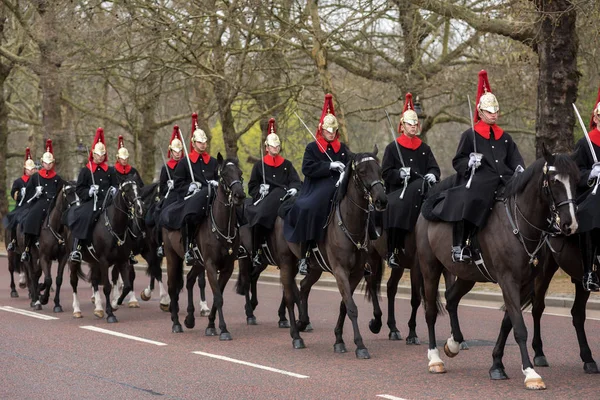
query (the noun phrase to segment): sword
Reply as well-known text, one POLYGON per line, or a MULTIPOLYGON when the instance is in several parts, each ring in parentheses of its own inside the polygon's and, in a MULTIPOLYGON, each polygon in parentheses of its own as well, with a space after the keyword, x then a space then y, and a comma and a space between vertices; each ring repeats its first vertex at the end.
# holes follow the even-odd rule
POLYGON ((393 125, 389 116, 387 110, 384 110, 390 127, 390 132, 392 136, 393 142, 394 142, 402 165, 401 170, 403 170, 406 174, 403 185, 403 189, 400 195, 400 199, 403 199, 404 194, 406 189, 408 185, 408 181, 410 177, 410 173, 411 167, 406 167, 403 159, 399 145, 396 139, 397 139, 393 129, 393 125))
MULTIPOLYGON (((581 127, 584 133, 584 135, 589 146, 592 157, 593 157, 594 163, 597 163, 598 161, 597 157, 587 130, 578 110, 575 104, 573 103, 573 107, 581 127)), ((595 195, 597 191, 598 187, 600 183, 600 178, 599 180, 597 176, 596 178, 596 182, 593 189, 592 194, 595 195)))
MULTIPOLYGON (((476 138, 476 134, 474 128, 473 120, 474 120, 471 104, 470 97, 468 94, 467 96, 469 107, 470 118, 473 135, 474 154, 479 162, 480 162, 483 156, 483 154, 477 152, 476 138)), ((470 178, 469 179, 466 185, 466 189, 469 189, 471 185, 475 172, 476 168, 474 163, 471 168, 470 178)))
MULTIPOLYGON (((171 177, 167 163, 163 153, 160 151, 161 156, 168 176, 169 181, 173 180, 171 178, 171 177)), ((169 194, 171 189, 168 186, 167 194, 166 192, 165 198, 167 198, 169 194)))
MULTIPOLYGON (((194 175, 189 156, 185 142, 185 140, 183 140, 183 136, 179 128, 178 128, 180 136, 182 139, 182 143, 185 155, 190 172, 191 178, 193 183, 197 183, 194 178, 194 175)), ((184 200, 186 200, 195 194, 196 193, 192 193, 191 195, 184 197, 184 200)))
MULTIPOLYGON (((94 171, 92 171, 92 162, 94 161, 88 161, 88 163, 90 166, 89 170, 90 170, 92 181, 92 183, 95 187, 94 171)), ((97 194, 95 191, 94 196, 94 200, 93 211, 95 212, 97 209, 97 194)), ((89 154, 89 150, 86 144, 86 153, 89 154)))
MULTIPOLYGON (((260 147, 261 161, 262 169, 263 185, 267 186, 266 185, 265 171, 264 160, 263 150, 262 143, 260 143, 260 147)), ((254 204, 255 207, 265 196, 265 194, 261 194, 261 196, 254 204)))

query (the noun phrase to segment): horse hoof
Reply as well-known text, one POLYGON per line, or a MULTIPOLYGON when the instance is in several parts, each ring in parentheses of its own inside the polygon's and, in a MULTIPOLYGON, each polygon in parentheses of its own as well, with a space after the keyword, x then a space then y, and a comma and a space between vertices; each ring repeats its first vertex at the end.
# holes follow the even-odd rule
POLYGON ((16 290, 12 290, 10 294, 10 297, 13 298, 18 298, 19 296, 18 292, 16 290))
POLYGON ((370 355, 367 349, 365 348, 361 348, 363 349, 356 349, 355 354, 356 352, 356 358, 359 359, 370 359, 370 355))
POLYGON ((62 313, 63 311, 62 307, 60 305, 53 307, 53 312, 56 313, 62 313))
POLYGON ((444 344, 444 352, 448 357, 453 358, 457 356, 458 355, 458 351, 457 353, 453 353, 449 348, 447 344, 448 343, 444 344))
POLYGON ((24 289, 27 287, 26 283, 24 282, 20 282, 19 284, 19 288, 24 289))
POLYGON ((389 340, 397 341, 398 340, 402 340, 402 337, 400 332, 398 331, 390 331, 389 335, 388 336, 389 340))
POLYGON ((107 322, 110 323, 116 323, 118 322, 117 318, 113 315, 108 317, 107 318, 107 322))
POLYGON ((185 318, 184 323, 187 329, 193 329, 195 326, 195 319, 193 316, 189 316, 185 318))
POLYGON ((344 343, 343 342, 341 343, 335 343, 334 346, 334 352, 337 353, 346 353, 347 351, 347 350, 344 343))
POLYGON ((534 366, 537 367, 549 367, 549 364, 545 356, 537 356, 535 357, 534 358, 534 366))
POLYGON ((140 308, 140 306, 138 302, 137 301, 133 301, 128 303, 128 308, 140 308))
POLYGON ((313 327, 311 323, 309 322, 305 329, 306 333, 307 332, 313 331, 313 327))
POLYGON ((219 340, 222 341, 231 341, 232 339, 232 337, 230 333, 228 332, 222 332, 219 336, 219 340))
POLYGON ((460 343, 460 345, 459 349, 462 350, 469 350, 469 347, 466 341, 464 341, 460 343))
POLYGON ((446 373, 445 365, 442 363, 435 363, 428 366, 428 371, 433 374, 437 374, 446 373))
POLYGON ((205 332, 205 336, 216 336, 217 334, 216 329, 214 328, 206 328, 205 332))
POLYGON ((588 363, 584 363, 584 369, 585 373, 590 374, 595 374, 599 373, 599 371, 596 363, 594 362, 586 362, 588 363))
POLYGON ((160 303, 159 306, 162 311, 166 312, 170 312, 170 304, 164 304, 160 303))
POLYGON ((247 317, 247 325, 257 325, 257 321, 255 317, 247 317))
POLYGON ((151 294, 150 296, 146 296, 145 291, 146 290, 142 290, 140 294, 140 298, 144 301, 149 301, 151 298, 151 294))
POLYGON ((525 381, 525 385, 526 389, 531 390, 543 390, 547 389, 545 384, 541 378, 534 378, 527 381, 525 381))
POLYGON ((79 319, 82 318, 82 313, 80 312, 74 312, 73 314, 73 318, 79 319))
POLYGON ((372 333, 377 334, 380 332, 382 326, 382 322, 380 320, 372 319, 369 323, 369 328, 372 333))
POLYGON ((290 324, 288 320, 282 320, 278 322, 278 327, 281 328, 290 328, 290 324))
POLYGON ((421 344, 419 339, 417 336, 413 336, 411 337, 407 337, 406 342, 407 345, 419 345, 421 344))
POLYGON ((34 310, 38 311, 42 310, 42 305, 40 303, 36 303, 33 308, 34 308, 34 310))
POLYGON ((504 369, 502 368, 498 368, 494 369, 490 369, 489 374, 491 380, 505 380, 509 379, 508 375, 506 374, 504 369))
POLYGON ((98 311, 94 311, 94 315, 98 318, 102 319, 104 316, 104 311, 100 310, 98 311))
POLYGON ((179 324, 173 324, 172 329, 172 333, 183 333, 183 330, 181 325, 179 324))
POLYGON ((299 339, 293 339, 293 348, 296 349, 302 349, 306 348, 306 347, 302 338, 297 338, 299 339))
POLYGON ((203 317, 208 317, 210 314, 210 310, 201 310, 200 312, 200 316, 203 317))
POLYGON ((35 306, 35 304, 32 300, 30 303, 30 308, 34 308, 35 306))

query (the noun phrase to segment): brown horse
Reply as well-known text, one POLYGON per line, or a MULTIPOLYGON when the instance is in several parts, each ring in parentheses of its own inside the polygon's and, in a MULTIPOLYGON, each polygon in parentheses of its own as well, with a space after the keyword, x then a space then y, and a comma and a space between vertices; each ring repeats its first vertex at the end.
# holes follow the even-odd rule
MULTIPOLYGON (((200 254, 187 275, 188 304, 185 322, 186 327, 192 329, 195 325, 193 290, 197 277, 205 268, 213 295, 213 305, 209 317, 209 323, 205 331, 206 336, 216 336, 215 321, 217 311, 219 316, 220 340, 231 340, 231 335, 227 330, 226 324, 223 316, 223 292, 232 273, 239 243, 236 212, 235 207, 243 201, 245 197, 242 181, 242 172, 238 166, 237 160, 231 159, 224 160, 219 152, 217 159, 218 167, 219 183, 214 200, 209 207, 209 214, 200 224, 197 230, 196 241, 200 254)), ((183 287, 183 267, 184 251, 181 241, 181 235, 179 231, 170 231, 163 228, 165 255, 167 260, 168 292, 171 299, 170 307, 172 324, 172 332, 177 333, 183 332, 178 316, 179 308, 179 294, 183 287)))
MULTIPOLYGON (((128 231, 132 220, 143 217, 143 209, 136 181, 125 181, 119 185, 117 192, 111 202, 108 194, 105 199, 102 212, 92 231, 92 242, 94 251, 93 255, 87 247, 82 249, 83 260, 89 264, 90 270, 89 277, 93 286, 95 310, 93 314, 100 318, 104 317, 99 289, 99 285, 103 285, 103 291, 105 295, 107 322, 112 323, 119 322, 113 313, 110 298, 112 287, 110 280, 109 268, 113 266, 119 270, 124 281, 124 289, 117 302, 119 306, 131 289, 129 256, 133 243, 128 231)), ((73 316, 81 319, 80 303, 77 294, 78 277, 85 278, 81 268, 81 263, 69 262, 71 274, 71 284, 73 291, 73 316)), ((67 228, 67 243, 72 243, 69 232, 67 228)), ((68 249, 68 254, 73 249, 68 249)))
MULTIPOLYGON (((358 325, 358 310, 352 296, 363 276, 368 242, 369 219, 373 206, 378 210, 384 210, 387 205, 387 200, 381 174, 381 167, 376 155, 378 151, 376 145, 372 153, 361 153, 352 155, 352 159, 346 167, 344 178, 334 197, 334 210, 326 227, 325 239, 318 244, 324 266, 335 276, 342 299, 339 316, 335 329, 336 342, 333 350, 338 353, 346 352, 345 344, 343 340, 343 324, 347 313, 352 323, 357 358, 364 359, 371 358, 363 342, 358 325)), ((283 233, 283 219, 279 216, 276 221, 273 236, 275 240, 274 246, 278 257, 277 263, 280 267, 280 274, 290 321, 295 321, 294 301, 296 295, 294 278, 297 273, 297 261, 300 251, 299 244, 286 242, 283 233)), ((309 273, 301 282, 300 301, 301 305, 299 321, 291 324, 290 331, 294 348, 305 348, 304 342, 299 334, 299 330, 304 330, 309 324, 307 301, 311 286, 318 280, 322 273, 315 255, 311 254, 309 273)))
MULTIPOLYGON (((453 263, 451 257, 452 224, 428 221, 421 214, 416 225, 417 252, 425 284, 426 317, 429 333, 428 368, 431 373, 442 373, 447 371, 436 347, 435 325, 438 312, 438 286, 441 272, 445 268, 458 278, 446 293, 447 308, 450 318, 452 334, 444 348, 446 355, 453 357, 459 353, 459 343, 463 341, 458 319, 457 310, 460 299, 469 292, 476 282, 496 281, 501 288, 506 308, 505 314, 515 328, 515 340, 519 346, 526 388, 531 389, 544 389, 545 385, 541 377, 535 372, 527 351, 527 332, 520 306, 524 290, 533 281, 534 271, 530 264, 537 264, 537 253, 543 246, 548 230, 554 227, 567 235, 576 231, 577 225, 573 196, 579 176, 577 166, 567 155, 549 155, 544 148, 544 157, 535 162, 521 174, 511 180, 506 188, 504 201, 495 203, 486 225, 479 233, 477 237, 485 266, 477 267, 473 264, 453 263)), ((490 372, 491 379, 499 379, 506 376, 502 368, 490 372)))
MULTIPOLYGON (((27 287, 25 274, 24 267, 20 260, 20 252, 16 247, 14 251, 7 251, 8 265, 11 280, 10 285, 11 290, 10 293, 11 298, 18 298, 19 295, 16 289, 14 274, 15 272, 19 274, 19 288, 24 289, 27 287)), ((11 229, 6 228, 4 234, 5 244, 7 244, 14 240, 16 246, 16 238, 13 239, 11 229)))

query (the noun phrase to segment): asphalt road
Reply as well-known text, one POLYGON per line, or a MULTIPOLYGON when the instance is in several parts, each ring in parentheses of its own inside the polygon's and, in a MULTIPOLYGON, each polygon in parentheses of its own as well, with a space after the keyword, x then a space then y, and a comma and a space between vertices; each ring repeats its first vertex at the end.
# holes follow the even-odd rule
MULTIPOLYGON (((223 342, 203 334, 208 319, 199 317, 198 309, 195 329, 184 329, 184 333, 172 334, 169 314, 158 310, 158 293, 138 309, 121 308, 115 313, 120 323, 110 324, 94 317, 89 284, 79 283, 82 319, 72 319, 72 293, 66 273, 62 296, 63 313, 53 314, 51 303, 38 312, 31 312, 25 290, 19 289, 20 298, 10 298, 6 258, 0 258, 0 399, 149 399, 158 397, 184 399, 252 399, 275 398, 306 399, 328 398, 341 399, 547 399, 598 398, 597 389, 600 375, 584 375, 574 330, 569 316, 548 315, 542 320, 546 355, 551 367, 535 369, 543 377, 548 389, 542 392, 531 392, 524 389, 518 349, 511 336, 508 343, 505 358, 506 371, 512 379, 505 381, 489 381, 488 370, 491 364, 491 353, 502 315, 497 304, 485 303, 464 306, 460 308, 461 325, 471 349, 450 360, 439 349, 449 371, 441 376, 427 373, 427 330, 421 309, 419 314, 417 331, 423 344, 416 347, 388 340, 386 325, 378 336, 371 333, 367 326, 373 310, 362 294, 356 295, 361 332, 372 358, 368 360, 356 360, 350 322, 345 323, 345 338, 348 354, 333 353, 334 331, 341 296, 332 288, 313 289, 309 304, 314 331, 301 334, 308 348, 294 351, 288 329, 277 329, 277 312, 282 288, 277 284, 265 282, 259 285, 259 304, 256 314, 259 326, 247 326, 243 306, 243 298, 233 292, 234 281, 226 288, 224 314, 234 340, 223 342), (126 338, 108 333, 132 335, 126 338)), ((587 329, 589 342, 594 353, 600 355, 600 322, 596 311, 588 315, 587 329)), ((403 337, 407 334, 406 322, 409 316, 409 301, 397 299, 397 318, 403 337)), ((443 316, 438 319, 437 332, 440 343, 449 336, 449 319, 443 316)), ((143 274, 138 274, 136 294, 149 283, 143 274)), ((187 303, 183 292, 180 317, 182 323, 187 303)), ((548 310, 553 314, 564 314, 566 310, 548 310)), ((531 316, 525 318, 531 333, 531 316)))

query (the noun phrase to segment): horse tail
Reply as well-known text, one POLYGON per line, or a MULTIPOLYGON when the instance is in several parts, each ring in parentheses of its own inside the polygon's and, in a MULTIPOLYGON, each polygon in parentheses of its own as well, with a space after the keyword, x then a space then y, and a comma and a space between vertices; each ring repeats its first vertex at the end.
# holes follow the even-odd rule
POLYGON ((84 273, 81 266, 82 263, 74 263, 76 270, 76 273, 79 279, 81 279, 87 282, 90 282, 91 272, 91 268, 89 269, 89 273, 87 274, 84 273))
POLYGON ((370 267, 372 274, 371 273, 370 284, 365 278, 365 285, 368 285, 365 295, 368 301, 372 302, 374 297, 380 298, 382 278, 383 278, 383 272, 384 268, 383 263, 383 259, 378 255, 373 248, 373 254, 369 254, 367 261, 367 265, 370 267))
MULTIPOLYGON (((419 285, 418 283, 418 288, 411 287, 411 290, 419 290, 421 297, 421 301, 424 309, 427 310, 427 304, 425 300, 425 288, 424 281, 420 267, 417 262, 416 268, 412 268, 410 272, 412 276, 412 274, 418 274, 419 280, 418 278, 419 285)), ((446 315, 447 311, 440 297, 439 290, 436 293, 436 306, 438 315, 446 315)), ((413 280, 411 276, 411 285, 412 285, 413 280)))

